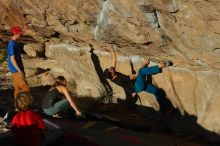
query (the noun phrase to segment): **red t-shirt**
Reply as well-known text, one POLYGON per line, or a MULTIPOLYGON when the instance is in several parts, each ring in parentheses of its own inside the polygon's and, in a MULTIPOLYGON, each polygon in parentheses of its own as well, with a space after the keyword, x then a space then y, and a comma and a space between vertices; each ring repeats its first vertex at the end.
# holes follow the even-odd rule
POLYGON ((14 117, 11 123, 12 131, 14 136, 15 144, 15 145, 34 146, 39 146, 41 141, 41 137, 43 137, 39 134, 43 134, 42 133, 45 128, 45 125, 41 117, 36 113, 31 110, 27 110, 29 111, 19 112, 14 116, 14 117))

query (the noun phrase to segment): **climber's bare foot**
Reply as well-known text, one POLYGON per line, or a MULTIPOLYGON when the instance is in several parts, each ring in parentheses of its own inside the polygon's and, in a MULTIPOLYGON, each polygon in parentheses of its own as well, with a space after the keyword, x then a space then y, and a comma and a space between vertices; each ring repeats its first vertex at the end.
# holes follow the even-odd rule
POLYGON ((171 61, 167 60, 164 61, 159 63, 158 66, 160 68, 168 67, 173 65, 173 63, 171 61))
POLYGON ((164 68, 165 66, 166 65, 162 62, 161 61, 158 65, 159 68, 164 68))
POLYGON ((150 58, 145 58, 142 66, 144 67, 149 65, 150 61, 150 58))

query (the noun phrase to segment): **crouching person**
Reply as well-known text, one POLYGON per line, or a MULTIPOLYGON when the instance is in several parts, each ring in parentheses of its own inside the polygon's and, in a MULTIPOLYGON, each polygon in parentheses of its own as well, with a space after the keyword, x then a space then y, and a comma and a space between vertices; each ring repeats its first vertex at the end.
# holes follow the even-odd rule
POLYGON ((42 105, 44 113, 49 116, 55 116, 53 115, 59 114, 67 110, 68 111, 75 112, 76 116, 82 116, 82 114, 75 102, 71 96, 67 87, 66 88, 67 83, 66 79, 62 76, 58 76, 56 79, 55 83, 52 87, 47 93, 44 99, 42 105))

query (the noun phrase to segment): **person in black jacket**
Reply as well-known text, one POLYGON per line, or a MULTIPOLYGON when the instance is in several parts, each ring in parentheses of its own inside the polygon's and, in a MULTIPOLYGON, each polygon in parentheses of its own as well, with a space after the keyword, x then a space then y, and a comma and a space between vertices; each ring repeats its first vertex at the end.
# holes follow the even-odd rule
POLYGON ((107 49, 111 52, 111 67, 105 69, 104 73, 106 78, 110 79, 111 81, 120 86, 124 88, 126 94, 128 92, 131 99, 137 96, 137 93, 139 93, 143 91, 153 94, 156 98, 160 106, 161 111, 165 111, 168 108, 167 105, 164 101, 165 97, 164 93, 158 88, 154 85, 153 85, 151 80, 147 80, 148 76, 154 75, 162 72, 162 68, 163 68, 170 65, 164 62, 160 62, 158 65, 149 67, 148 66, 150 62, 150 59, 144 59, 144 61, 141 67, 138 71, 138 74, 123 75, 123 74, 116 71, 116 65, 117 61, 116 58, 116 54, 112 46, 107 49), (133 85, 131 81, 135 81, 135 83, 133 85))

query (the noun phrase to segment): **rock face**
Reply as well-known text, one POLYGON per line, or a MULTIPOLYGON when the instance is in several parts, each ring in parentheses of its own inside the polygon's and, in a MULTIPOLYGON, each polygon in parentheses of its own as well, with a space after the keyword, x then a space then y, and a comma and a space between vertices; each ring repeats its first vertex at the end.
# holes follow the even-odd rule
POLYGON ((36 44, 32 44, 24 45, 24 51, 29 55, 27 56, 36 57, 44 57, 45 53, 44 47, 43 44, 39 43, 34 43, 36 44))
MULTIPOLYGON (((197 116, 197 122, 212 131, 219 132, 216 127, 220 127, 218 115, 218 105, 220 102, 219 98, 220 92, 220 88, 219 84, 220 76, 219 70, 207 69, 206 70, 196 67, 170 67, 163 69, 163 73, 153 76, 154 84, 166 91, 167 97, 172 103, 174 107, 178 108, 183 114, 186 113, 197 116)), ((56 69, 57 68, 63 69, 63 74, 70 80, 74 81, 74 88, 78 95, 83 96, 91 96, 96 97, 106 93, 107 84, 102 84, 98 74, 97 66, 99 66, 103 69, 109 67, 110 59, 110 53, 105 51, 97 50, 91 53, 91 48, 74 46, 63 44, 47 45, 46 53, 47 57, 57 59, 56 69), (94 61, 94 56, 96 56, 98 60, 94 61), (61 61, 63 57, 65 55, 65 60, 61 61)), ((129 57, 119 53, 117 57, 118 61, 117 67, 119 72, 127 75, 131 73, 129 57)), ((148 93, 141 93, 140 97, 142 105, 153 107, 156 110, 160 110, 154 96, 148 93)), ((115 94, 113 97, 125 99, 125 94, 122 88, 119 87, 110 81, 106 81, 110 84, 115 94)), ((130 56, 130 58, 135 67, 136 72, 144 58, 136 56, 130 56)), ((153 61, 150 65, 156 65, 153 61)), ((136 104, 140 104, 138 100, 136 104)))
POLYGON ((126 48, 129 53, 133 54, 132 50, 137 53, 142 54, 142 51, 136 51, 137 47, 139 49, 149 50, 147 54, 156 56, 163 55, 158 49, 159 48, 168 54, 171 59, 180 64, 187 61, 189 64, 198 63, 216 68, 219 68, 219 52, 218 54, 219 43, 218 39, 219 35, 219 1, 215 0, 211 1, 192 1, 170 0, 161 1, 157 0, 153 1, 149 0, 130 0, 129 2, 125 0, 117 1, 118 0, 94 1, 90 0, 80 1, 63 0, 59 2, 55 0, 45 1, 41 0, 37 1, 31 0, 16 1, 8 0, 0 0, 1 5, 0 10, 3 15, 0 16, 1 24, 5 29, 15 25, 21 25, 24 29, 29 29, 28 33, 36 36, 39 35, 46 38, 51 37, 58 37, 62 35, 68 36, 74 38, 72 42, 94 42, 94 38, 100 42, 113 42, 126 48))
MULTIPOLYGON (((100 77, 102 70, 110 65, 110 53, 103 49, 107 43, 113 43, 118 46, 117 53, 118 61, 117 70, 125 74, 130 74, 130 65, 129 56, 132 61, 137 72, 137 70, 144 57, 151 57, 154 61, 153 65, 157 60, 170 59, 175 66, 164 69, 163 73, 154 76, 155 85, 164 89, 168 97, 174 106, 180 110, 183 115, 185 112, 191 115, 195 115, 199 124, 205 128, 216 133, 220 134, 220 127, 219 108, 220 86, 219 82, 220 78, 220 43, 219 39, 220 33, 220 28, 219 24, 220 20, 220 0, 214 0, 207 1, 203 0, 162 0, 107 0, 103 1, 99 0, 47 0, 49 1, 41 0, 0 0, 0 11, 2 15, 0 17, 1 28, 7 29, 15 25, 21 25, 29 35, 33 36, 38 43, 46 46, 45 50, 46 56, 51 60, 43 61, 37 61, 35 67, 50 68, 52 73, 56 75, 64 75, 70 82, 71 87, 79 96, 91 96, 96 97, 105 94, 109 87, 107 81, 100 77), (93 52, 88 44, 93 44, 93 52)), ((151 94, 143 93, 141 96, 142 103, 146 106, 151 106, 158 110, 158 106, 154 98, 151 94)), ((125 98, 123 89, 115 85, 109 81, 109 83, 115 93, 114 97, 125 98)), ((31 47, 28 45, 25 50, 32 56, 37 56, 38 50, 42 51, 42 47, 31 47)), ((26 61, 25 65, 34 67, 34 66, 26 61)))

